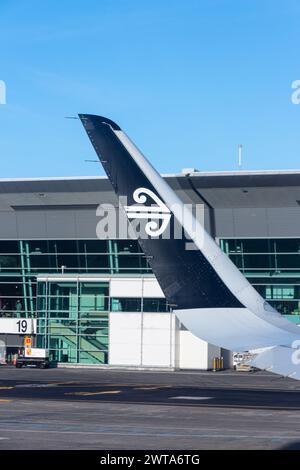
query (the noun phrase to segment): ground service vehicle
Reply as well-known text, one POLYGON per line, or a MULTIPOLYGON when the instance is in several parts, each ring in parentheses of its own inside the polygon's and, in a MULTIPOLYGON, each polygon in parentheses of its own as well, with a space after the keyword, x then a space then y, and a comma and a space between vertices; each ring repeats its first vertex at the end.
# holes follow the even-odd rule
POLYGON ((18 354, 16 362, 16 368, 20 368, 24 366, 35 366, 41 368, 41 369, 48 368, 50 363, 48 350, 40 348, 30 348, 22 347, 18 349, 18 354))

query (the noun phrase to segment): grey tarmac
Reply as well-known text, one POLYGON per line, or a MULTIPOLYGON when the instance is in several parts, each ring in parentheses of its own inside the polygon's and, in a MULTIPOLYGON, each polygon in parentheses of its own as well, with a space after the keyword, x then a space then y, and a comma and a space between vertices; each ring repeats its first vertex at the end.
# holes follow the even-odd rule
POLYGON ((157 449, 203 450, 208 449, 300 449, 300 382, 263 372, 248 373, 228 371, 215 373, 211 372, 185 371, 173 372, 84 369, 18 369, 2 366, 0 370, 0 450, 31 449, 43 450, 108 449, 114 450, 157 449))

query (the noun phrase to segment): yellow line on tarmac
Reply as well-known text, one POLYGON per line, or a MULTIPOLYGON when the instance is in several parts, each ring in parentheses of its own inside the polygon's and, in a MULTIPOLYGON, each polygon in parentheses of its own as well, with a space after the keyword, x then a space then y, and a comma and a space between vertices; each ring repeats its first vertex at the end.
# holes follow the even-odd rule
POLYGON ((74 386, 70 381, 70 386, 67 387, 70 388, 81 388, 108 387, 129 387, 135 389, 133 388, 140 387, 149 387, 166 388, 170 388, 175 387, 172 385, 161 385, 157 384, 153 385, 149 384, 149 385, 145 384, 129 383, 90 383, 78 382, 74 382, 74 386))
POLYGON ((9 403, 13 401, 10 399, 0 399, 0 403, 9 403))
POLYGON ((65 395, 80 396, 86 396, 103 395, 110 394, 110 395, 114 394, 118 394, 122 392, 119 390, 115 391, 110 391, 92 392, 71 392, 65 393, 65 395))
POLYGON ((0 390, 7 390, 12 389, 15 387, 11 386, 2 386, 1 385, 0 390))
POLYGON ((78 382, 74 382, 74 384, 73 385, 71 382, 69 386, 66 382, 67 388, 92 388, 97 387, 95 388, 104 387, 102 388, 111 387, 118 387, 131 386, 135 386, 135 383, 134 385, 130 384, 131 385, 123 384, 119 384, 109 383, 105 384, 101 383, 88 383, 78 382))

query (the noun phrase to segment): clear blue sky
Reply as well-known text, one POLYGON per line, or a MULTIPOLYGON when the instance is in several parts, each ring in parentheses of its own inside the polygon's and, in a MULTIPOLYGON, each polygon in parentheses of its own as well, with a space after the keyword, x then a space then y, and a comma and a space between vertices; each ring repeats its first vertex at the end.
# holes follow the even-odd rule
POLYGON ((162 173, 179 172, 184 167, 195 167, 201 170, 231 170, 237 168, 237 144, 244 144, 244 169, 300 169, 300 107, 291 103, 291 82, 300 78, 299 38, 300 34, 300 0, 66 0, 0 0, 0 78, 7 84, 7 105, 0 105, 0 177, 18 177, 92 175, 103 174, 102 168, 94 163, 85 163, 84 159, 94 159, 94 153, 79 121, 63 119, 78 112, 102 114, 118 122, 162 173))

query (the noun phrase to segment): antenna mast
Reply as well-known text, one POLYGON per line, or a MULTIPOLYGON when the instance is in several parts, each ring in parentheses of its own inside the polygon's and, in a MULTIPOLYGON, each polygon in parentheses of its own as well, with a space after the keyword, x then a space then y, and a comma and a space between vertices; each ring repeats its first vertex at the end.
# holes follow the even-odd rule
POLYGON ((242 167, 242 152, 243 146, 244 145, 240 144, 238 146, 238 167, 240 171, 242 167))

